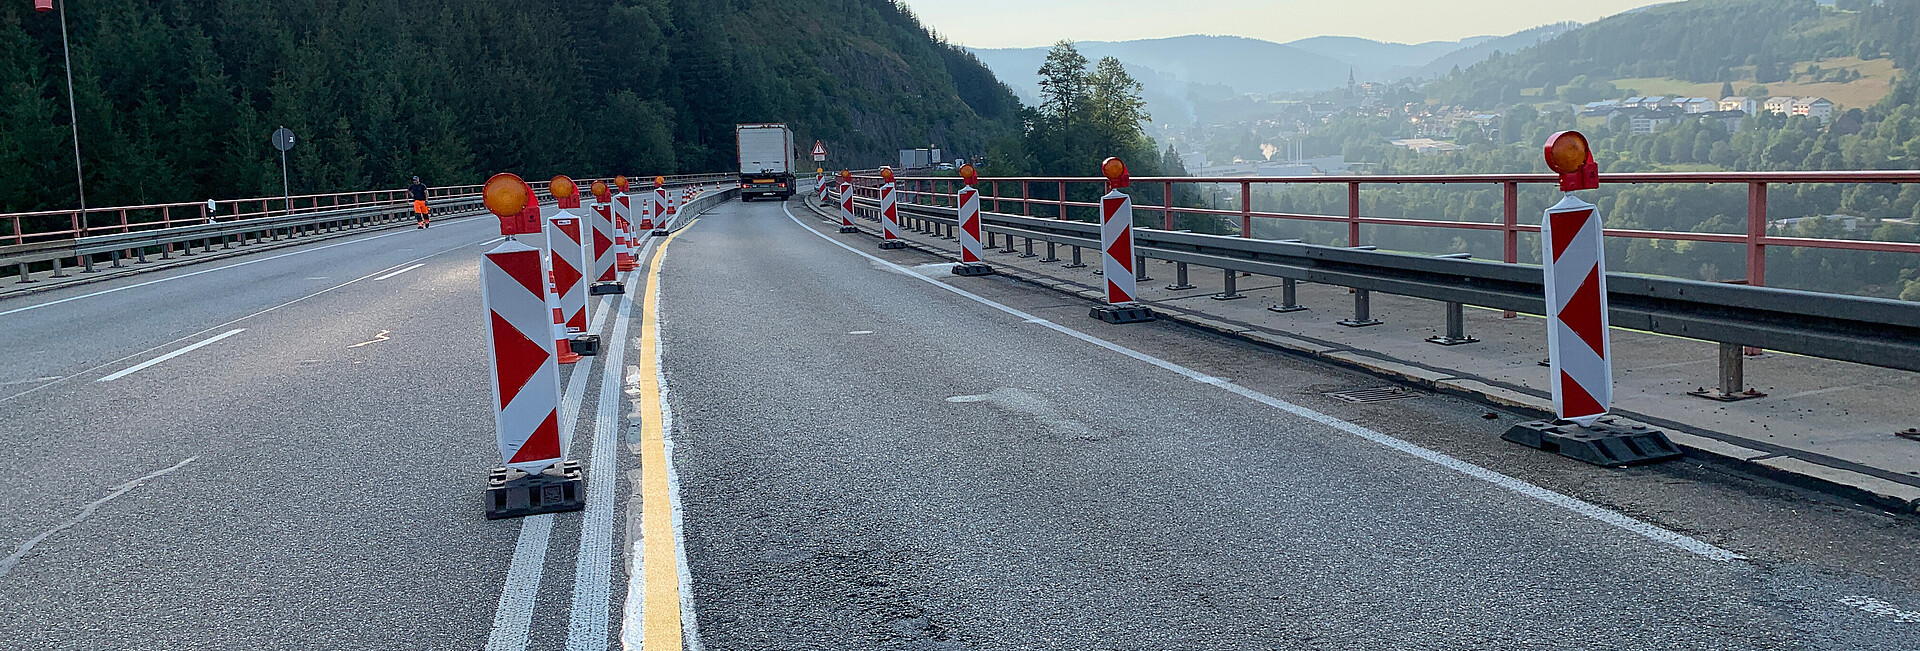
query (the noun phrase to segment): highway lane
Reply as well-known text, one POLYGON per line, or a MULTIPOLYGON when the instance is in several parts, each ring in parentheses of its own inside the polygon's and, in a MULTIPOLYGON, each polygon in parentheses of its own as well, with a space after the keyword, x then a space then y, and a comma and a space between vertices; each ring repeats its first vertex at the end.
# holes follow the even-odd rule
MULTIPOLYGON (((20 399, 0 402, 8 474, 0 480, 0 554, 13 554, 0 570, 0 637, 26 648, 212 648, 253 649, 374 648, 481 649, 502 617, 498 604, 524 520, 485 521, 479 504, 486 468, 496 464, 478 291, 478 257, 498 235, 493 220, 472 219, 269 253, 244 268, 185 275, 249 259, 213 263, 0 303, 0 312, 169 276, 179 279, 0 316, 9 333, 7 371, 20 376, 72 376, 20 399), (224 339, 106 382, 98 380, 238 328, 224 339)), ((580 514, 558 515, 531 566, 540 582, 525 623, 528 649, 567 648, 580 514)), ((595 424, 602 365, 570 375, 569 388, 578 394, 575 457, 584 453, 595 424)), ((610 620, 623 596, 616 581, 610 620)))
MULTIPOLYGON (((1620 478, 1656 479, 1654 488, 1617 493, 1628 509, 1689 517, 1697 509, 1723 519, 1691 537, 1517 480, 1497 483, 1453 456, 1421 457, 1411 439, 1466 447, 1498 435, 1476 406, 1436 397, 1397 404, 1337 406, 1320 392, 1374 383, 1348 373, 1235 346, 1167 324, 1108 327, 1086 318, 1086 302, 994 278, 952 280, 938 264, 924 270, 1019 312, 997 309, 816 237, 772 204, 734 204, 681 235, 662 267, 663 348, 694 606, 704 644, 717 649, 1009 648, 1632 649, 1914 648, 1920 632, 1892 612, 1920 611, 1920 594, 1897 574, 1839 566, 1808 550, 1823 536, 1855 530, 1866 557, 1910 558, 1910 529, 1796 511, 1798 497, 1755 496, 1687 475, 1688 469, 1617 472, 1564 467, 1551 457, 1523 456, 1530 465, 1558 468, 1549 480, 1615 492, 1620 478)), ((908 251, 885 256, 908 269, 936 259, 908 251)), ((871 238, 833 236, 876 254, 871 238)))

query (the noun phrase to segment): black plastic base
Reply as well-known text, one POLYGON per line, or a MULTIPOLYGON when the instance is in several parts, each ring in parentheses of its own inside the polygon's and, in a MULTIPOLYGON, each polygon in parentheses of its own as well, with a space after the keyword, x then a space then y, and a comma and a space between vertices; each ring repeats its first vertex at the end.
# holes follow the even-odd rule
POLYGON ((995 273, 991 266, 983 263, 964 263, 955 265, 952 269, 952 274, 958 276, 980 276, 991 275, 995 273))
POLYGON ((1121 305, 1098 305, 1090 308, 1090 317, 1112 324, 1124 324, 1155 321, 1157 316, 1150 308, 1136 304, 1125 304, 1121 305))
POLYGON ((651 232, 651 236, 662 237, 669 235, 671 233, 665 229, 656 229, 651 232))
POLYGON ((578 335, 569 339, 569 347, 574 354, 582 356, 597 356, 601 347, 599 335, 578 335))
POLYGON ((1372 319, 1362 320, 1350 319, 1341 320, 1337 322, 1338 325, 1357 328, 1379 325, 1384 322, 1372 319))
POLYGON ((1481 341, 1476 338, 1468 336, 1457 338, 1446 336, 1434 336, 1426 339, 1427 342, 1445 346, 1450 346, 1474 343, 1481 341))
POLYGON ((905 240, 894 239, 892 240, 882 240, 879 244, 879 248, 888 250, 897 249, 902 249, 907 248, 908 244, 905 240))
POLYGON ((1308 310, 1308 307, 1297 305, 1275 305, 1268 307, 1268 311, 1279 313, 1288 313, 1308 310))
POLYGON ((596 282, 589 286, 589 295, 615 295, 624 294, 624 284, 619 282, 607 282, 596 282))
POLYGON ((1501 437, 1505 440, 1602 466, 1624 466, 1658 462, 1679 458, 1683 454, 1662 431, 1615 417, 1603 417, 1591 426, 1583 427, 1570 421, 1538 421, 1516 424, 1501 437))
POLYGON ((1242 299, 1247 298, 1247 295, 1235 293, 1236 294, 1221 294, 1210 295, 1210 299, 1218 301, 1225 301, 1242 299))
POLYGON ((1181 291, 1195 289, 1196 286, 1189 284, 1176 284, 1166 286, 1165 289, 1173 291, 1181 291))
POLYGON ((584 508, 585 488, 583 472, 578 461, 565 461, 536 474, 529 474, 520 470, 502 467, 491 469, 484 498, 486 518, 490 520, 580 510, 584 508))
POLYGON ((861 232, 859 228, 855 226, 841 226, 838 230, 839 233, 856 233, 861 232))

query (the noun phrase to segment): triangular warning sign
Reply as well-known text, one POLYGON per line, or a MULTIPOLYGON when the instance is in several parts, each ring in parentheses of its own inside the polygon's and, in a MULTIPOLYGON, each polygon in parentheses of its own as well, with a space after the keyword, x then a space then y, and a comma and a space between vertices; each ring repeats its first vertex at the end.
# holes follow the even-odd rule
POLYGON ((816 143, 811 153, 815 156, 825 156, 827 153, 822 142, 817 140, 816 143))

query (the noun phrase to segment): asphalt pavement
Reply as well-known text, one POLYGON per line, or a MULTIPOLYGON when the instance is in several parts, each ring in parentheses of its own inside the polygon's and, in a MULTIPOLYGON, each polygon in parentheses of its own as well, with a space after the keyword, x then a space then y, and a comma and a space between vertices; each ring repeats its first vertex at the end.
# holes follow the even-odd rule
POLYGON ((941 259, 919 252, 880 252, 871 236, 831 234, 813 215, 759 202, 720 209, 678 238, 661 271, 664 358, 693 604, 703 645, 715 649, 1910 649, 1920 644, 1920 596, 1911 567, 1917 531, 1910 520, 1839 507, 1788 489, 1685 464, 1621 471, 1592 468, 1497 441, 1513 417, 1439 395, 1372 405, 1341 405, 1323 394, 1379 381, 1163 323, 1110 326, 1088 318, 1085 300, 1000 278, 952 278, 941 259))
MULTIPOLYGON (((488 522, 480 505, 486 470, 496 464, 478 288, 479 255, 499 238, 493 219, 469 219, 350 237, 0 301, 5 353, 0 358, 0 429, 8 442, 0 461, 11 470, 0 482, 0 637, 19 649, 561 649, 580 620, 617 618, 624 581, 612 581, 611 607, 573 609, 581 514, 488 522), (500 599, 517 549, 526 548, 536 586, 522 613, 500 599), (538 521, 544 537, 525 535, 538 521)), ((562 371, 585 401, 571 409, 576 457, 588 448, 603 369, 589 360, 579 372, 562 371)), ((619 573, 619 566, 604 560, 597 574, 619 573)))

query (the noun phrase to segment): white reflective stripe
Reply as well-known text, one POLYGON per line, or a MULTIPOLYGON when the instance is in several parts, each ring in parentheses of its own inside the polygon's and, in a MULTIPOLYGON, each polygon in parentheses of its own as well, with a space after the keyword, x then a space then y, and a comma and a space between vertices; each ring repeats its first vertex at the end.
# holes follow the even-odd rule
POLYGON ((187 353, 243 332, 247 328, 237 328, 185 347, 179 349, 172 352, 96 380, 102 383, 116 380, 187 353))
POLYGON ((412 265, 374 278, 375 281, 383 281, 408 272, 425 266, 425 263, 417 263, 412 265))

